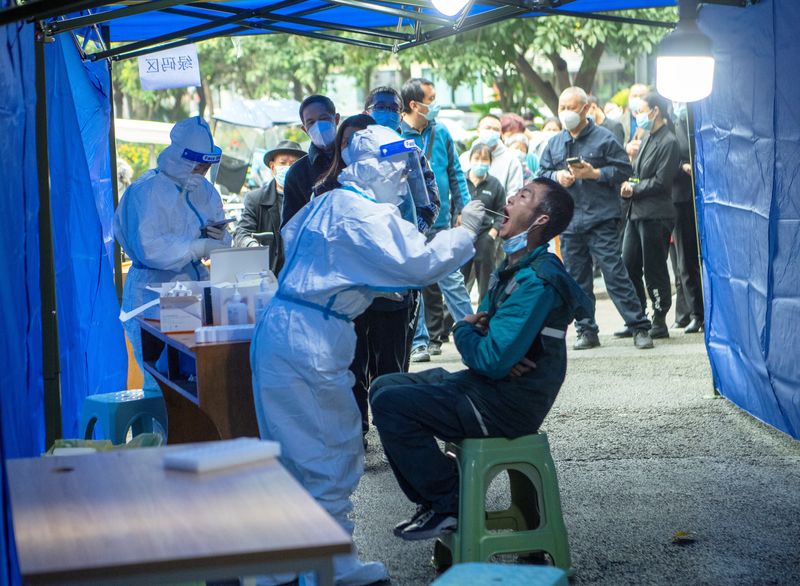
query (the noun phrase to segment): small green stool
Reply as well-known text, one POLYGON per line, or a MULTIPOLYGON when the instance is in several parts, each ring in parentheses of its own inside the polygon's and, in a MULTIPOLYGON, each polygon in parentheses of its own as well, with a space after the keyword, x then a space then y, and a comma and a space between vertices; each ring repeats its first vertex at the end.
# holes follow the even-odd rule
POLYGON ((117 445, 125 443, 128 430, 132 428, 134 437, 141 433, 153 432, 153 420, 157 421, 166 435, 167 431, 167 416, 165 403, 162 394, 158 391, 148 391, 140 389, 133 389, 119 392, 90 395, 85 398, 82 409, 81 425, 84 439, 92 439, 95 427, 99 426, 99 435, 117 445))
POLYGON ((563 570, 557 568, 544 566, 523 566, 507 564, 465 563, 453 567, 434 581, 430 586, 568 586, 567 576, 563 570))
POLYGON ((436 540, 433 561, 435 567, 440 570, 463 562, 488 562, 493 555, 536 552, 544 552, 550 556, 555 566, 570 574, 571 562, 567 533, 563 520, 557 477, 546 434, 540 433, 511 440, 502 438, 467 439, 458 444, 447 444, 446 453, 457 460, 460 473, 460 491, 458 529, 436 540), (511 505, 506 511, 485 512, 485 497, 492 480, 502 471, 507 471, 510 479, 511 505))

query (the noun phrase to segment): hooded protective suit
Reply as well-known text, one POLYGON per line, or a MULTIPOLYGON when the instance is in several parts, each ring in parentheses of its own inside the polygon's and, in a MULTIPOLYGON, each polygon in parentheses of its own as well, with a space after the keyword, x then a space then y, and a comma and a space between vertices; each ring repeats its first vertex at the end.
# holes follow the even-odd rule
MULTIPOLYGON (((472 258, 474 233, 463 227, 442 231, 429 244, 413 224, 401 218, 397 205, 407 193, 403 163, 379 159, 379 146, 402 140, 396 133, 379 125, 355 133, 342 158, 348 165, 338 177, 342 186, 313 199, 281 231, 286 245, 286 263, 280 276, 278 291, 257 325, 251 347, 254 397, 261 436, 282 443, 282 463, 348 533, 355 527, 347 517, 352 508, 351 497, 363 472, 363 450, 360 413, 352 391, 354 378, 349 369, 357 343, 352 319, 361 314, 381 292, 402 291, 436 282, 472 258)), ((387 577, 382 563, 361 563, 355 553, 335 558, 336 584, 367 584, 387 577)))
MULTIPOLYGON (((226 232, 222 240, 201 237, 201 229, 209 222, 224 219, 221 198, 210 182, 201 175, 193 173, 196 165, 218 161, 221 151, 214 144, 208 125, 201 117, 194 117, 176 123, 170 134, 172 143, 159 155, 157 168, 147 172, 126 190, 114 217, 114 235, 133 263, 127 275, 123 293, 122 310, 129 311, 155 298, 156 294, 146 289, 146 285, 181 280, 204 280, 209 278, 208 272, 199 260, 215 248, 230 246, 231 236, 226 232)), ((134 319, 124 323, 138 363, 142 366, 140 331, 134 319)), ((152 377, 145 375, 145 388, 157 389, 157 385, 152 377)), ((158 318, 158 306, 144 312, 144 317, 158 318)))

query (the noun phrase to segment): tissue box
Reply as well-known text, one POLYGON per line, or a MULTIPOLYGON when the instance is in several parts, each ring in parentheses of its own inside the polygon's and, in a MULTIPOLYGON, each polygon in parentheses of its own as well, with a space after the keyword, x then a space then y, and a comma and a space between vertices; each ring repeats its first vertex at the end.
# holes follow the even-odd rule
POLYGON ((162 332, 192 332, 203 326, 202 296, 190 295, 192 296, 172 297, 161 297, 160 302, 160 323, 162 332))
POLYGON ((160 327, 162 332, 193 332, 204 325, 203 296, 203 289, 208 286, 208 282, 185 281, 180 284, 190 290, 191 294, 183 296, 170 296, 169 292, 176 286, 175 282, 161 284, 155 287, 151 286, 152 290, 158 291, 160 295, 160 327))

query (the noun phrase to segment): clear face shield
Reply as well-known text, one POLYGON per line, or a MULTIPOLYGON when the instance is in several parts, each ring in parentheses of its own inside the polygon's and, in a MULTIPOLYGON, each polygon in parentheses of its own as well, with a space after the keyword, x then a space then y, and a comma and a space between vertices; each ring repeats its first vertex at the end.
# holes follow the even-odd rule
POLYGON ((409 139, 381 145, 379 161, 393 163, 392 167, 403 165, 402 180, 406 187, 407 192, 403 198, 409 206, 400 205, 401 208, 406 207, 416 208, 430 206, 430 200, 422 169, 419 149, 413 139, 409 139))

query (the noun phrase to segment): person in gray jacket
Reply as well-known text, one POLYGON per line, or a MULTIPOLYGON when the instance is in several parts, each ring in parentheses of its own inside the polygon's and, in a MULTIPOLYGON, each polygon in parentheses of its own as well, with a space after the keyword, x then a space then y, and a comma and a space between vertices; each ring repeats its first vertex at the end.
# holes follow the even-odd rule
POLYGON ((637 116, 637 126, 646 132, 634 163, 634 177, 621 185, 620 195, 630 201, 622 248, 623 260, 644 310, 647 303, 647 297, 642 280, 643 276, 653 309, 653 326, 650 331, 651 338, 669 338, 666 315, 672 304, 671 284, 667 264, 670 235, 674 224, 675 210, 672 201, 672 188, 675 171, 679 162, 679 150, 672 123, 669 117, 670 103, 656 92, 650 92, 644 99, 637 116))
MULTIPOLYGON (((575 212, 572 220, 561 236, 561 250, 567 270, 594 303, 592 265, 592 256, 596 258, 600 266, 609 296, 628 327, 634 334, 634 344, 639 349, 652 348, 653 344, 648 332, 651 324, 646 317, 621 257, 618 231, 621 218, 619 186, 632 175, 632 170, 626 153, 610 131, 598 126, 588 114, 590 108, 587 95, 582 88, 572 87, 563 91, 559 99, 559 116, 564 129, 550 139, 542 154, 539 175, 556 181, 568 190, 575 202, 575 212)), ((576 321, 578 337, 573 349, 580 350, 599 346, 598 329, 593 312, 591 317, 576 321)))

